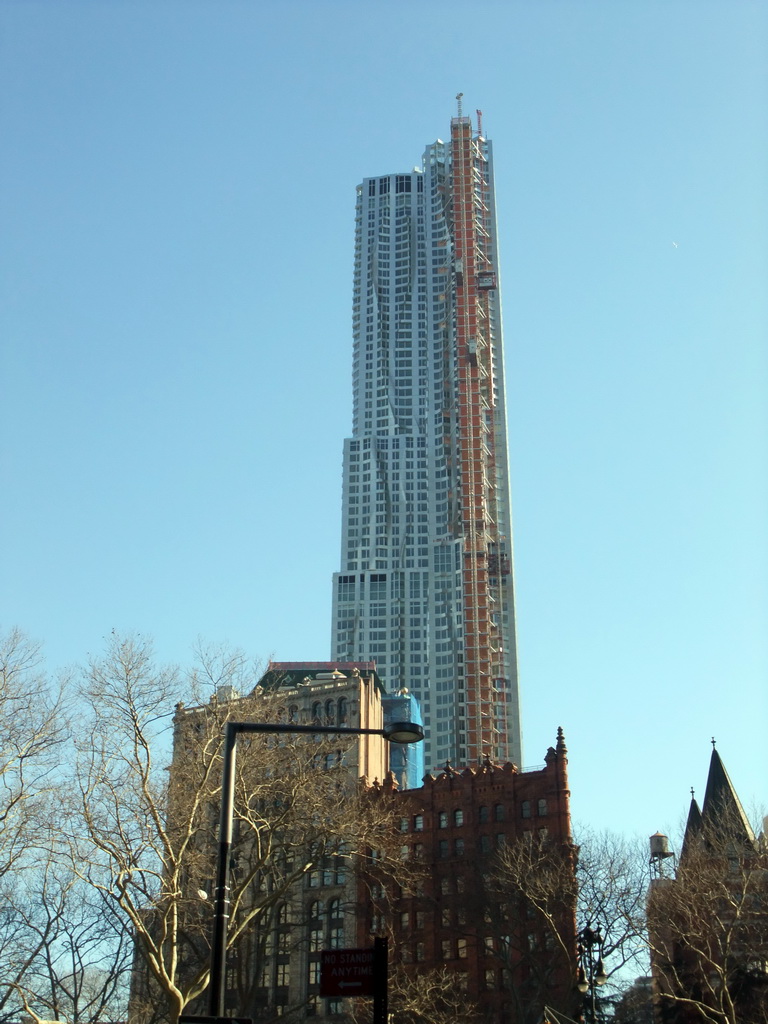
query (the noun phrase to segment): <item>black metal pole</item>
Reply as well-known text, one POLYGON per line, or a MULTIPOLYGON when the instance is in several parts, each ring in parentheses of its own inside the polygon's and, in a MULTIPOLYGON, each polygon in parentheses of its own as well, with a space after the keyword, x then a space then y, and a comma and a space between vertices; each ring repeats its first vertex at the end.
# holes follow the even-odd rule
MULTIPOLYGON (((236 741, 238 733, 365 735, 381 735, 389 739, 389 730, 354 727, 243 722, 226 722, 224 736, 221 807, 214 904, 214 912, 209 989, 209 1012, 211 1016, 224 1017, 226 959, 230 902, 230 868, 233 824, 236 741)), ((392 728, 405 727, 408 723, 397 723, 392 728)), ((384 1015, 382 1024, 386 1024, 386 994, 384 1015)), ((412 741, 395 739, 396 743, 412 741)))
POLYGON ((228 924, 230 904, 230 867, 232 840, 236 751, 237 723, 228 722, 225 727, 224 739, 221 807, 214 904, 214 913, 209 990, 209 1013, 216 1017, 224 1017, 225 987, 225 972, 228 924))
POLYGON ((375 937, 374 942, 373 963, 374 985, 373 1008, 373 1024, 387 1024, 388 1016, 388 941, 386 937, 375 937))

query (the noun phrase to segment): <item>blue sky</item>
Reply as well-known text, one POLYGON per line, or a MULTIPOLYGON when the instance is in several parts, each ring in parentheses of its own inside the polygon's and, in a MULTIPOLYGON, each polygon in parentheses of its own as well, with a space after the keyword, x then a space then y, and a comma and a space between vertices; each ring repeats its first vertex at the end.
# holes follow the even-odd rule
POLYGON ((426 143, 447 135, 458 90, 494 142, 500 224, 525 762, 536 765, 562 724, 569 747, 574 816, 581 821, 643 835, 677 828, 693 787, 703 796, 712 735, 747 807, 767 805, 768 393, 766 52, 768 9, 762 2, 538 0, 478 3, 248 2, 244 0, 4 0, 0 5, 0 255, 2 556, 0 623, 18 625, 45 643, 51 670, 86 660, 112 628, 152 635, 161 659, 186 664, 197 636, 242 646, 257 659, 326 659, 330 649, 330 580, 339 558, 342 439, 351 429, 351 273, 355 185, 366 175, 404 171, 419 163, 426 143))

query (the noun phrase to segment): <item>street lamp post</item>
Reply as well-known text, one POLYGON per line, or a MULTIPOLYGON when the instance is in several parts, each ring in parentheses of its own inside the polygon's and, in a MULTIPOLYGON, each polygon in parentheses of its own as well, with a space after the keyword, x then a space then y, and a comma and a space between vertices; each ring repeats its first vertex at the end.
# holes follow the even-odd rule
POLYGON ((236 740, 239 733, 362 735, 380 735, 390 742, 410 744, 424 739, 422 726, 408 722, 398 722, 380 729, 312 725, 308 726, 289 724, 242 722, 228 721, 225 726, 224 740, 221 809, 214 903, 214 913, 209 990, 209 1014, 216 1018, 224 1018, 225 976, 228 927, 230 904, 230 866, 233 826, 236 740))
POLYGON ((580 993, 585 996, 590 993, 589 1003, 585 997, 584 1004, 585 1009, 589 1007, 590 1024, 597 1024, 596 988, 605 984, 607 977, 603 963, 602 954, 604 939, 598 925, 594 930, 588 922, 585 928, 580 931, 577 936, 577 955, 578 959, 577 976, 577 987, 580 993))

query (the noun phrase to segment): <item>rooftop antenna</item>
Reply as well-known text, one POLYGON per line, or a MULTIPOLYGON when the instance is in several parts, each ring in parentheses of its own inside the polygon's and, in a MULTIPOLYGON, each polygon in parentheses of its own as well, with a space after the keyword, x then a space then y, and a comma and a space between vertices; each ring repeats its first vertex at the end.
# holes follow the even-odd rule
POLYGON ((462 116, 462 103, 463 93, 459 92, 456 96, 458 107, 458 117, 461 118, 462 116))

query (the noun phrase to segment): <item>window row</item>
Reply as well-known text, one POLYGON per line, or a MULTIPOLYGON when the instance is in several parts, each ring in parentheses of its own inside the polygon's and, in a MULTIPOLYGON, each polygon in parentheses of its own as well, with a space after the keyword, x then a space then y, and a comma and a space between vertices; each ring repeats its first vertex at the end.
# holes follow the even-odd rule
MULTIPOLYGON (((349 703, 346 697, 341 697, 337 700, 329 699, 323 701, 316 701, 312 703, 311 716, 313 724, 344 724, 348 722, 349 708, 349 703)), ((289 715, 293 712, 298 713, 298 708, 292 706, 289 710, 289 715)), ((296 721, 296 717, 289 717, 290 722, 296 721)))
MULTIPOLYGON (((477 808, 477 820, 480 824, 487 823, 492 820, 497 822, 507 820, 507 807, 500 803, 491 807, 484 805, 477 808)), ((463 826, 465 822, 465 815, 463 809, 459 808, 452 812, 440 811, 437 815, 437 826, 442 829, 450 826, 459 827, 463 826)), ((400 821, 400 831, 406 833, 411 831, 416 832, 424 831, 424 814, 416 814, 411 818, 403 817, 400 821)), ((525 800, 520 803, 520 813, 522 818, 527 819, 533 817, 533 806, 531 800, 525 800)), ((536 802, 536 813, 538 817, 545 817, 548 813, 548 807, 546 798, 539 798, 536 802)))

